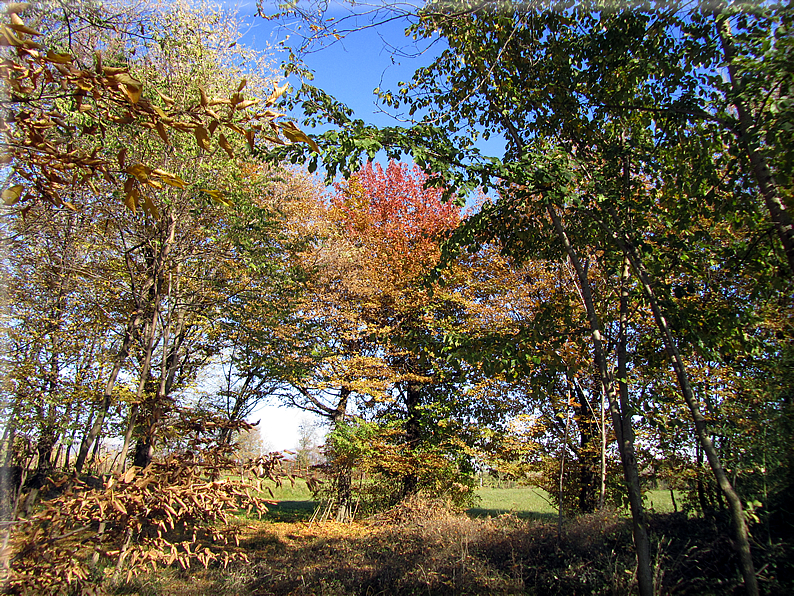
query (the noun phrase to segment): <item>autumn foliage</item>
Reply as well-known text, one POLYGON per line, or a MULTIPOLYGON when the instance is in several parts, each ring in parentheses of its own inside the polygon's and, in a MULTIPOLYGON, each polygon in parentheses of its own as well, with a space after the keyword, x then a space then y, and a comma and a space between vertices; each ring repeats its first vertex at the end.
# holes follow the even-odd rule
POLYGON ((455 228, 460 220, 460 208, 452 202, 442 202, 443 191, 439 188, 425 187, 429 177, 416 166, 411 166, 391 160, 385 169, 379 164, 368 163, 348 180, 337 184, 336 193, 331 200, 333 218, 338 219, 349 239, 366 250, 376 267, 387 267, 395 279, 412 279, 428 270, 438 260, 440 242, 445 232, 455 228))

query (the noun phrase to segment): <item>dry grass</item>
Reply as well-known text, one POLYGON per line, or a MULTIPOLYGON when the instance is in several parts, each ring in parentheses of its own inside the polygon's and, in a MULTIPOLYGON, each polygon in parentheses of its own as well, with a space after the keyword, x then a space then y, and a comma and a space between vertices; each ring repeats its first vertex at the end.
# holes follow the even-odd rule
MULTIPOLYGON (((632 543, 629 522, 614 512, 602 513, 567 522, 558 538, 556 524, 509 514, 475 519, 451 510, 442 501, 412 500, 378 516, 348 524, 239 520, 240 550, 246 553, 251 562, 186 570, 159 567, 158 571, 115 586, 110 593, 143 596, 223 596, 315 595, 322 596, 525 594, 572 596, 597 594, 629 596, 635 590, 632 543)), ((660 515, 651 517, 652 532, 658 546, 658 559, 663 570, 661 595, 719 595, 741 592, 730 542, 716 520, 688 519, 681 515, 660 515)), ((767 566, 763 583, 767 594, 789 594, 791 585, 773 577, 767 566)), ((782 569, 792 557, 790 549, 779 546, 776 553, 757 552, 782 569)))

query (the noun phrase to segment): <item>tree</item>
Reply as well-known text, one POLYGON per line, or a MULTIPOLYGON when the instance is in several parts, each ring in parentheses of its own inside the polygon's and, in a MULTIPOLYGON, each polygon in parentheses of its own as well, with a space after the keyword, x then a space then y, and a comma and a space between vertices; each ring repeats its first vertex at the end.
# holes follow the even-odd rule
MULTIPOLYGON (((128 27, 138 26, 143 39, 151 22, 124 13, 107 16, 65 10, 65 21, 88 21, 79 40, 73 38, 71 23, 65 29, 66 39, 48 38, 22 20, 26 5, 14 3, 7 12, 9 21, 2 25, 2 42, 14 50, 3 64, 0 74, 13 91, 4 106, 12 117, 2 122, 4 162, 12 169, 2 197, 7 205, 21 204, 25 214, 31 202, 38 200, 76 210, 70 191, 83 184, 99 195, 96 185, 100 178, 114 185, 116 176, 124 177, 124 204, 133 211, 140 207, 155 217, 158 208, 144 191, 166 185, 181 187, 182 181, 169 172, 141 163, 125 164, 125 151, 112 143, 143 130, 154 130, 167 147, 173 136, 191 135, 199 149, 210 152, 214 144, 233 157, 235 149, 221 130, 213 144, 212 138, 219 125, 244 137, 252 149, 258 134, 269 143, 284 143, 281 133, 289 140, 317 145, 291 122, 278 120, 282 115, 271 109, 288 85, 276 86, 266 98, 245 99, 242 93, 247 81, 222 89, 227 97, 211 95, 199 84, 191 89, 190 103, 157 90, 157 99, 143 91, 149 79, 130 72, 132 58, 124 53, 128 27), (104 30, 91 27, 93 19, 108 18, 104 30), (99 43, 91 47, 86 31, 99 36, 99 43), (81 137, 92 137, 93 144, 79 142, 77 131, 81 137), (107 31, 117 31, 119 36, 107 35, 107 31), (33 40, 42 37, 44 45, 33 40)), ((46 28, 55 19, 46 14, 33 16, 46 28)), ((217 190, 212 189, 210 195, 221 200, 217 190)), ((157 36, 156 25, 149 35, 157 36)))
MULTIPOLYGON (((384 149, 392 156, 406 150, 425 170, 435 172, 451 193, 464 193, 477 185, 524 188, 524 196, 545 200, 548 217, 553 221, 557 239, 577 253, 580 246, 596 246, 613 254, 612 263, 628 263, 642 303, 649 307, 698 437, 731 508, 747 593, 758 593, 741 504, 727 479, 692 388, 682 351, 684 319, 669 322, 674 311, 665 280, 673 264, 672 255, 680 256, 693 221, 728 220, 739 232, 735 242, 710 247, 699 243, 695 252, 727 255, 736 262, 749 255, 770 284, 784 285, 776 271, 784 264, 773 251, 758 259, 758 253, 781 246, 791 269, 784 186, 789 152, 780 137, 790 119, 790 67, 781 65, 772 77, 756 76, 762 57, 775 61, 790 55, 789 9, 772 3, 745 14, 738 3, 719 10, 698 6, 680 12, 666 5, 618 10, 595 3, 579 3, 558 11, 507 3, 475 5, 432 4, 418 12, 411 32, 421 37, 442 36, 450 47, 397 93, 381 92, 382 101, 392 107, 406 106, 409 115, 421 115, 410 129, 367 127, 322 93, 306 87, 304 106, 326 115, 343 130, 326 133, 325 142, 336 148, 329 171, 348 171, 359 154, 384 149), (507 142, 503 158, 482 158, 473 144, 479 135, 501 134, 507 142), (778 243, 769 244, 763 220, 773 223, 778 243), (556 165, 545 158, 551 150, 558 158, 556 165), (751 112, 760 127, 750 130, 751 112), (740 67, 747 82, 736 76, 740 67)), ((524 232, 526 223, 508 212, 523 205, 517 201, 466 225, 458 237, 460 243, 476 242, 475 226, 498 226, 505 235, 524 232)), ((734 325, 721 326, 723 343, 739 329, 734 325)), ((652 591, 647 568, 640 583, 642 594, 652 591)), ((603 334, 602 326, 590 315, 593 335, 603 334)))

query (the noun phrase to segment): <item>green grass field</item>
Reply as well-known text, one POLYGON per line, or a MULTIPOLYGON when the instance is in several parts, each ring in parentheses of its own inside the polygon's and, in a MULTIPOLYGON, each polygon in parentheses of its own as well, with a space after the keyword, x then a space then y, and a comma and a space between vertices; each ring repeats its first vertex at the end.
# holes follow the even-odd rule
MULTIPOLYGON (((491 517, 507 513, 511 513, 523 518, 549 519, 557 514, 556 508, 550 504, 547 494, 543 490, 533 487, 505 488, 495 488, 485 487, 477 490, 478 503, 466 512, 473 517, 491 517)), ((276 521, 297 521, 309 519, 318 504, 307 487, 305 481, 298 479, 293 486, 287 482, 281 487, 272 487, 273 497, 266 493, 265 497, 278 501, 278 505, 270 506, 267 518, 276 521)), ((668 490, 651 490, 645 494, 645 505, 648 510, 660 513, 665 513, 674 511, 670 494, 668 490)), ((680 507, 681 497, 676 494, 676 499, 680 507)))
POLYGON ((275 505, 268 506, 268 512, 263 519, 279 522, 296 522, 310 519, 318 504, 313 498, 311 491, 307 488, 305 480, 296 479, 294 485, 286 481, 281 487, 275 487, 268 483, 272 491, 272 495, 266 491, 262 496, 267 499, 272 499, 279 502, 275 505))
POLYGON ((468 510, 469 515, 474 517, 493 516, 505 513, 513 513, 520 517, 534 517, 543 518, 557 513, 556 509, 548 501, 545 491, 532 487, 508 488, 489 488, 485 487, 477 490, 478 503, 475 507, 468 510))
MULTIPOLYGON (((645 493, 644 503, 647 510, 659 513, 671 513, 675 511, 669 490, 650 490, 645 493)), ((675 498, 678 509, 680 510, 683 500, 683 496, 680 492, 676 491, 675 498)))

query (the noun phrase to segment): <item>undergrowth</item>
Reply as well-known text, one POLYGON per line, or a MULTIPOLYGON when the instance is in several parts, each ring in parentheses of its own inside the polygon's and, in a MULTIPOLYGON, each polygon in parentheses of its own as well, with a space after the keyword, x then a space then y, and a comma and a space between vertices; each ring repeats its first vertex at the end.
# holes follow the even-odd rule
MULTIPOLYGON (((373 518, 348 524, 326 522, 321 524, 254 522, 248 525, 241 544, 251 563, 231 565, 225 570, 211 566, 194 574, 171 570, 152 579, 137 578, 134 586, 118 586, 117 594, 138 592, 149 596, 192 595, 372 595, 447 594, 628 595, 636 592, 630 522, 613 512, 594 514, 566 522, 559 537, 555 523, 508 514, 490 518, 472 518, 454 511, 438 500, 411 500, 373 518)), ((657 514, 650 517, 660 595, 709 595, 738 594, 743 590, 723 520, 690 518, 680 514, 657 514)), ((787 544, 760 543, 754 544, 762 589, 768 595, 794 594, 793 551, 787 544)))

